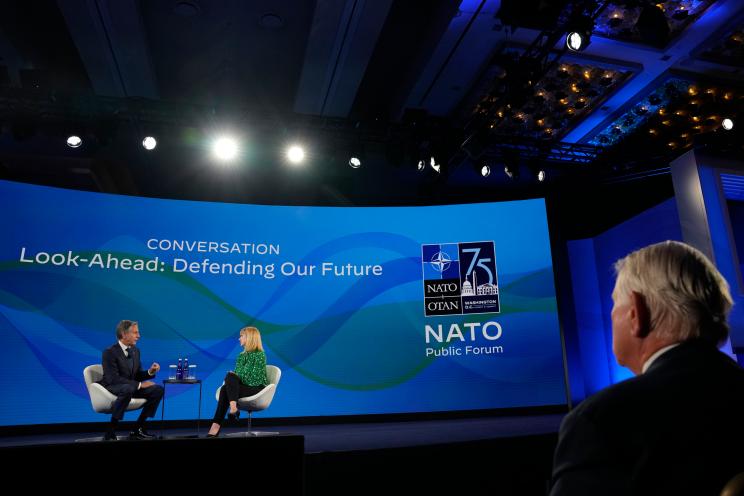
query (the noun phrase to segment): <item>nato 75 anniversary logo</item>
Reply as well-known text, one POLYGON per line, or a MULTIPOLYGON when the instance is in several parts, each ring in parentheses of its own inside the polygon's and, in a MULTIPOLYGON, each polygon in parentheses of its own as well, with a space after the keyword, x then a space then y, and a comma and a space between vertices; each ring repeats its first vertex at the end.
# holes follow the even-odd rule
POLYGON ((474 242, 422 245, 422 259, 425 311, 425 316, 491 313, 498 313, 500 309, 494 245, 493 240, 483 242, 474 242))

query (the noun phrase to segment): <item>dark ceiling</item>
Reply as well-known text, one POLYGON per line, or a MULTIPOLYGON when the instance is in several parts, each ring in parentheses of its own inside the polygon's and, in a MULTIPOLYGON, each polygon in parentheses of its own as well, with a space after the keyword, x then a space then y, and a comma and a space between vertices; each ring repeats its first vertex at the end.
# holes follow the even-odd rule
POLYGON ((203 0, 18 0, 0 4, 0 178, 97 191, 170 198, 261 203, 352 205, 428 204, 548 196, 568 238, 595 231, 672 195, 668 161, 691 148, 722 139, 721 118, 740 116, 744 105, 744 2, 740 0, 615 1, 471 0, 291 0, 281 1, 203 0), (595 17, 590 45, 582 52, 566 52, 564 31, 582 15, 595 17), (239 158, 229 165, 215 163, 209 152, 210 139, 227 131, 242 142, 239 158), (309 157, 304 167, 287 167, 282 151, 288 142, 303 142, 309 157), (158 148, 148 153, 138 144, 146 134, 158 136, 158 148), (84 145, 74 150, 64 145, 68 134, 80 134, 84 145), (363 160, 358 170, 347 166, 352 153, 363 160), (547 173, 544 183, 534 179, 540 169, 547 173), (441 168, 437 173, 429 165, 432 156, 441 168), (504 172, 505 165, 515 172, 510 179, 504 172))

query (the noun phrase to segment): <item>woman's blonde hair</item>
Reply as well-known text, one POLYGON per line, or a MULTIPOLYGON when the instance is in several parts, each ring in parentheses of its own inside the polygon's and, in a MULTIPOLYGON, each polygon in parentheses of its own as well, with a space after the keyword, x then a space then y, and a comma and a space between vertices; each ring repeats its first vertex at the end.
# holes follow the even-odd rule
POLYGON ((245 336, 246 340, 245 339, 244 352, 260 351, 264 351, 263 349, 261 337, 259 330, 256 327, 248 326, 240 329, 240 334, 245 336))

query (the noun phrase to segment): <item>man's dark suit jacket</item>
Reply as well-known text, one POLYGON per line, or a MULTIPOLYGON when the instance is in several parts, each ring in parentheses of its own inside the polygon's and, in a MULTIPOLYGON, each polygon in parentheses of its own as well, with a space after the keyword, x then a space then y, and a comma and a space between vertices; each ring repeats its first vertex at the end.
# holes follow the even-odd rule
POLYGON ((718 495, 726 482, 738 472, 744 471, 744 370, 712 345, 690 340, 664 353, 643 374, 610 387, 586 400, 563 419, 554 461, 551 496, 612 495, 644 494, 663 495, 718 495))
POLYGON ((129 352, 131 357, 127 358, 118 342, 104 351, 102 357, 103 377, 98 383, 107 388, 113 387, 115 394, 119 394, 115 386, 128 384, 137 387, 140 382, 152 379, 152 376, 146 371, 141 369, 140 354, 139 348, 131 347, 129 352))

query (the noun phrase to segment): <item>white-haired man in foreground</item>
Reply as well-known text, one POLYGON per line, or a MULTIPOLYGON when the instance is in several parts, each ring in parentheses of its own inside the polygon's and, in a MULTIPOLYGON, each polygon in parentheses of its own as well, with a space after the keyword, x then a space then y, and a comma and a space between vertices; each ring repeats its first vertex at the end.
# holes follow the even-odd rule
POLYGON ((616 263, 617 280, 613 293, 612 325, 613 351, 618 363, 628 368, 637 376, 607 388, 586 400, 566 416, 561 426, 554 462, 551 496, 651 494, 656 495, 674 494, 717 495, 731 476, 744 470, 744 370, 717 348, 728 338, 728 315, 732 305, 728 284, 714 266, 701 252, 683 243, 668 241, 637 250, 616 263))

